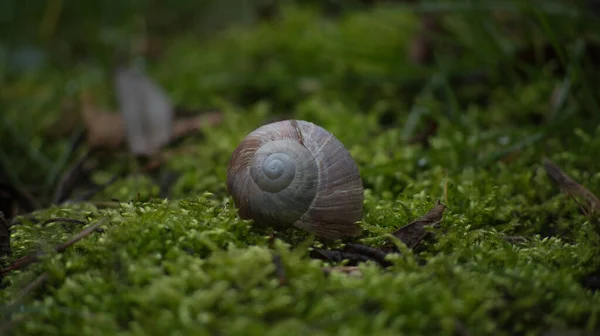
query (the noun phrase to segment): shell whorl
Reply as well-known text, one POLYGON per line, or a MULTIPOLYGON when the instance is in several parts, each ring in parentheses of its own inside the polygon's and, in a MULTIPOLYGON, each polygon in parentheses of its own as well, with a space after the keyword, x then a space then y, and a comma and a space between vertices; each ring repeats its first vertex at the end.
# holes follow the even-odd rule
POLYGON ((250 133, 233 152, 227 171, 227 187, 242 218, 279 228, 293 225, 326 238, 337 238, 360 233, 360 227, 355 223, 362 218, 363 186, 356 164, 341 142, 330 133, 315 124, 305 121, 287 120, 264 125, 250 133))

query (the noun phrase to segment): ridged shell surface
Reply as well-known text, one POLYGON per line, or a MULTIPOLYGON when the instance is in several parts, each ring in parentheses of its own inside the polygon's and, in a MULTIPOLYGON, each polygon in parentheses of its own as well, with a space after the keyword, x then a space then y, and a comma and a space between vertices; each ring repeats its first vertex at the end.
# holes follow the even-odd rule
POLYGON ((363 189, 362 181, 356 164, 343 144, 331 133, 313 123, 297 120, 287 120, 264 125, 250 133, 233 152, 227 171, 227 187, 242 218, 251 219, 258 223, 280 228, 292 225, 326 238, 335 239, 347 236, 354 236, 360 233, 360 227, 355 223, 362 218, 363 189))

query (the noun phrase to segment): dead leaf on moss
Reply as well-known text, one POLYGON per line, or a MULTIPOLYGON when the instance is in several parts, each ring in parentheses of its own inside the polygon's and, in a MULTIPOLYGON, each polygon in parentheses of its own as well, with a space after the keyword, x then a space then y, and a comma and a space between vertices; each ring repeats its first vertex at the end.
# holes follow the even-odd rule
POLYGON ((81 97, 81 110, 84 123, 87 129, 87 142, 91 148, 115 149, 121 146, 125 140, 125 127, 123 117, 120 115, 98 107, 94 104, 93 99, 88 92, 82 92, 81 97))
POLYGON ((427 227, 438 227, 443 218, 443 213, 447 206, 438 201, 436 206, 420 218, 400 228, 392 233, 395 237, 402 241, 408 248, 413 249, 418 246, 428 233, 427 227))
MULTIPOLYGON (((310 254, 310 258, 325 260, 331 262, 347 262, 347 266, 355 266, 362 262, 372 261, 377 263, 384 267, 390 266, 391 262, 386 259, 389 253, 397 252, 397 249, 390 242, 381 248, 375 248, 360 244, 347 243, 342 250, 330 250, 318 248, 313 248, 310 254)), ((426 227, 438 227, 442 220, 442 216, 446 206, 439 201, 438 204, 422 217, 412 222, 393 232, 393 235, 399 239, 411 249, 416 248, 429 232, 426 227)))
POLYGON ((134 155, 153 156, 169 143, 174 140, 196 132, 206 127, 220 124, 223 119, 222 113, 218 111, 205 112, 191 116, 184 116, 176 118, 175 113, 176 109, 168 96, 160 86, 143 74, 127 68, 120 68, 115 72, 114 81, 114 90, 118 103, 118 111, 113 111, 97 106, 90 91, 81 91, 78 105, 69 99, 64 100, 61 120, 49 126, 45 131, 46 135, 53 137, 60 137, 70 132, 82 121, 87 131, 86 139, 91 149, 100 149, 113 150, 126 145, 134 155))
MULTIPOLYGON (((206 112, 201 115, 181 117, 168 122, 165 116, 159 115, 168 109, 159 107, 162 103, 155 104, 153 108, 145 111, 140 107, 149 102, 125 102, 127 112, 120 114, 97 107, 89 93, 85 92, 81 96, 81 108, 83 119, 87 129, 87 140, 90 148, 113 149, 119 148, 127 142, 132 153, 139 155, 152 155, 168 143, 175 140, 197 132, 205 128, 218 125, 223 122, 223 115, 220 111, 206 112), (168 132, 165 127, 169 127, 168 132)), ((143 100, 146 98, 138 98, 143 100)))
POLYGON ((191 117, 179 118, 174 120, 172 132, 174 139, 178 138, 194 133, 203 128, 220 124, 223 120, 223 113, 216 111, 218 112, 212 112, 201 115, 191 117))
POLYGON ((547 158, 544 158, 543 161, 547 174, 559 187, 562 192, 570 196, 578 196, 584 199, 587 203, 585 209, 588 214, 596 212, 600 212, 600 200, 591 192, 583 186, 574 181, 573 179, 560 169, 557 165, 547 158))

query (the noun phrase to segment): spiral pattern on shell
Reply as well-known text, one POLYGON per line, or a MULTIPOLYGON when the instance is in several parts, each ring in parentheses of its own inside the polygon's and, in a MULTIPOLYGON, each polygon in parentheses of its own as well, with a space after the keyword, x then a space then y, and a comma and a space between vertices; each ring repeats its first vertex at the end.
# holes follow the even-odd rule
POLYGON ((326 238, 335 239, 346 236, 354 236, 360 233, 360 227, 355 223, 362 218, 363 188, 362 181, 355 162, 341 142, 331 133, 312 123, 298 120, 287 120, 264 125, 250 133, 238 146, 233 153, 227 171, 227 189, 232 196, 241 218, 252 219, 257 223, 283 228, 292 225, 326 238))

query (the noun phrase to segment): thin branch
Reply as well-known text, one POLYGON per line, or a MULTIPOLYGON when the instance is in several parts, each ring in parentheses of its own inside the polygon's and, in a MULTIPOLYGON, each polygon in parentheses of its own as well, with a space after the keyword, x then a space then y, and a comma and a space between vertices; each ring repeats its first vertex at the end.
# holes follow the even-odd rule
POLYGON ((275 267, 275 272, 277 276, 280 286, 284 286, 288 285, 288 280, 286 274, 280 255, 276 254, 274 255, 273 256, 272 261, 275 267))
MULTIPOLYGON (((103 224, 106 220, 104 217, 92 225, 86 228, 79 233, 74 236, 66 242, 55 247, 55 251, 58 253, 62 253, 66 249, 93 232, 103 224)), ((0 278, 12 271, 22 269, 35 262, 39 261, 40 256, 44 254, 36 251, 36 253, 26 256, 16 260, 9 266, 1 270, 0 271, 0 278)))
POLYGON ((600 212, 600 200, 591 192, 586 188, 575 181, 558 167, 555 163, 544 157, 543 162, 548 176, 558 185, 562 192, 570 196, 575 195, 582 197, 588 204, 588 213, 596 212, 600 212))
MULTIPOLYGON (((95 187, 74 200, 74 202, 80 202, 89 200, 95 196, 95 195, 104 190, 108 187, 114 183, 119 179, 119 175, 114 175, 111 179, 106 182, 95 187)), ((69 203, 71 203, 70 200, 69 203)))
POLYGON ((95 153, 95 149, 89 149, 66 171, 62 177, 59 182, 53 198, 53 204, 59 204, 66 200, 70 194, 73 190, 76 182, 80 177, 83 173, 84 169, 83 167, 86 161, 95 153))
POLYGON ((30 293, 41 286, 48 278, 48 273, 44 272, 20 291, 10 304, 9 308, 11 308, 15 306, 20 303, 22 299, 26 297, 30 293))

